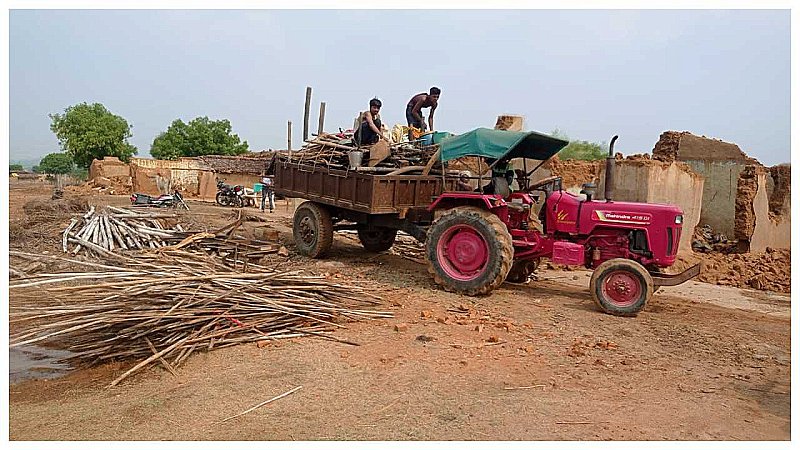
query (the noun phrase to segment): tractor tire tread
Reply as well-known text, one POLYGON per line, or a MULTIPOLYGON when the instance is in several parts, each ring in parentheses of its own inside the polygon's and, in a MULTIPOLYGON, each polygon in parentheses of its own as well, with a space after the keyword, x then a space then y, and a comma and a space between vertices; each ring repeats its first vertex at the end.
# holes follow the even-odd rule
POLYGON ((497 238, 495 251, 500 255, 500 267, 490 282, 474 288, 460 289, 450 284, 437 270, 433 262, 435 255, 435 245, 430 238, 426 244, 426 252, 428 263, 428 272, 433 276, 435 283, 441 286, 448 292, 455 292, 470 296, 477 296, 487 294, 501 285, 505 280, 513 263, 514 250, 511 236, 505 224, 492 212, 473 206, 460 206, 448 210, 437 219, 431 227, 431 232, 439 224, 444 223, 455 215, 465 215, 486 222, 492 230, 497 238))
POLYGON ((636 316, 640 311, 644 309, 647 303, 651 299, 654 292, 654 284, 651 276, 643 266, 635 261, 623 258, 614 258, 601 263, 593 272, 591 278, 589 287, 592 299, 597 306, 603 311, 609 314, 617 316, 630 317, 636 316), (644 281, 643 300, 634 303, 631 308, 618 308, 610 304, 607 305, 602 302, 598 294, 599 283, 604 274, 612 270, 626 269, 640 276, 644 281))

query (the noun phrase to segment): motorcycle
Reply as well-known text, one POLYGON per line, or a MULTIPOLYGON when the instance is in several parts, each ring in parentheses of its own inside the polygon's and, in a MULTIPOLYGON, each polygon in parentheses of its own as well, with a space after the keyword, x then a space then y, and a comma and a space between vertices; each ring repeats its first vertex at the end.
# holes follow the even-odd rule
POLYGON ((224 180, 217 180, 217 187, 218 191, 215 197, 216 203, 222 206, 231 206, 240 208, 244 206, 244 194, 245 194, 243 186, 239 185, 231 186, 224 183, 224 180))
POLYGON ((189 206, 184 201, 182 196, 179 191, 175 190, 173 194, 163 194, 156 197, 141 193, 136 193, 130 196, 131 206, 140 207, 176 208, 189 210, 189 206))

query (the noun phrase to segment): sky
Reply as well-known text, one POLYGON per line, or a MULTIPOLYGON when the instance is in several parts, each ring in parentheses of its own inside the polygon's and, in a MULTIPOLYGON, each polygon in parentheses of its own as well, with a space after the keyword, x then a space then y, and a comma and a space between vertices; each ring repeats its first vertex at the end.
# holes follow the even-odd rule
POLYGON ((186 122, 198 116, 230 120, 235 133, 255 151, 286 148, 287 121, 293 121, 293 148, 300 146, 306 85, 312 87, 311 132, 316 132, 320 102, 326 102, 325 131, 351 127, 357 113, 368 108, 368 100, 376 96, 383 101, 382 118, 386 124, 405 123, 405 106, 411 96, 437 86, 443 90, 434 123, 438 130, 460 133, 479 127, 492 127, 499 114, 524 115, 526 129, 549 133, 557 128, 573 139, 607 143, 617 133, 616 150, 628 154, 650 152, 664 130, 686 131, 738 144, 747 153, 767 165, 790 161, 790 12, 786 10, 154 10, 11 10, 9 14, 10 161, 36 159, 59 149, 48 115, 82 102, 101 103, 132 125, 131 143, 139 149, 139 156, 148 157, 152 140, 178 118, 186 122))

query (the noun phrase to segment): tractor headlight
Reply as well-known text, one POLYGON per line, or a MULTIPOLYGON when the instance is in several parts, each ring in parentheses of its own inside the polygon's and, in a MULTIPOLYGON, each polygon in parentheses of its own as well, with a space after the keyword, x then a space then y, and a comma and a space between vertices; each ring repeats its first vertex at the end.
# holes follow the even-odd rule
POLYGON ((683 222, 683 216, 681 215, 677 215, 675 218, 675 224, 682 224, 683 222))

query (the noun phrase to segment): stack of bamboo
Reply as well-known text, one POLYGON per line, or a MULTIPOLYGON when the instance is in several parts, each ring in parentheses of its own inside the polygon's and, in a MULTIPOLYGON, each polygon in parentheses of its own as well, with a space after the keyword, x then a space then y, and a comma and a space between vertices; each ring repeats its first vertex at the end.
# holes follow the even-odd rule
POLYGON ((154 248, 162 247, 166 245, 165 239, 174 238, 183 231, 179 225, 170 225, 170 222, 175 222, 176 214, 172 213, 144 211, 136 211, 110 206, 101 209, 91 206, 88 212, 80 218, 73 218, 62 236, 62 250, 67 253, 69 244, 76 244, 71 254, 76 255, 83 249, 87 254, 98 255, 108 251, 133 249, 154 248), (82 225, 76 232, 72 232, 78 225, 82 225))
POLYGON ((185 231, 178 223, 176 213, 137 211, 109 206, 104 209, 97 209, 93 206, 82 218, 73 219, 63 233, 62 248, 65 253, 69 252, 68 243, 77 244, 71 252, 75 256, 83 249, 88 255, 110 257, 122 250, 134 250, 163 248, 172 249, 188 249, 216 255, 222 257, 224 261, 235 264, 239 262, 247 264, 251 261, 279 251, 281 247, 278 243, 244 238, 234 233, 247 218, 240 216, 227 225, 211 233, 185 231), (82 227, 76 232, 71 231, 82 221, 82 227))
POLYGON ((161 249, 158 253, 137 254, 133 257, 119 256, 111 263, 97 263, 12 251, 14 258, 45 260, 58 264, 78 264, 85 268, 84 272, 66 269, 13 280, 10 285, 11 303, 10 324, 14 332, 10 337, 10 347, 41 343, 69 350, 73 354, 64 361, 76 365, 93 365, 117 359, 140 359, 138 363, 113 381, 112 386, 148 364, 159 363, 171 372, 195 351, 224 347, 243 343, 311 335, 357 345, 331 336, 328 332, 342 326, 343 321, 391 317, 391 313, 374 310, 380 299, 361 286, 333 283, 322 277, 305 275, 299 271, 288 271, 252 266, 256 271, 251 273, 238 272, 208 256, 176 250, 161 249))

